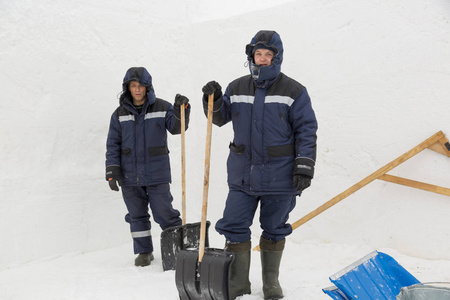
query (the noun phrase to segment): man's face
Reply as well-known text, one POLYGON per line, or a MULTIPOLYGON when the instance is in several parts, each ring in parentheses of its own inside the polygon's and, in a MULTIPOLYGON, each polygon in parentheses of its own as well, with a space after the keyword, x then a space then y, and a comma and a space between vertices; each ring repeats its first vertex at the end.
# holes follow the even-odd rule
POLYGON ((272 62, 272 60, 274 56, 274 52, 270 50, 266 49, 259 49, 255 51, 254 56, 254 60, 256 65, 265 66, 270 66, 272 62))
POLYGON ((144 103, 146 96, 146 87, 141 85, 140 84, 139 82, 135 81, 131 81, 129 84, 129 90, 133 99, 133 104, 138 105, 140 105, 144 103))

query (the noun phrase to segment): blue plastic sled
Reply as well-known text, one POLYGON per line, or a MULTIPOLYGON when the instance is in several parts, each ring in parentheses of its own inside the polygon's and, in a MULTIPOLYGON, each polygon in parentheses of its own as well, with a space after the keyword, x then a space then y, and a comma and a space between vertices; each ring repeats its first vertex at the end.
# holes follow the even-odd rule
POLYGON ((395 300, 402 287, 409 286, 419 283, 419 281, 395 261, 396 260, 384 253, 374 251, 367 255, 340 271, 331 276, 330 279, 334 286, 322 290, 332 298, 338 300, 358 299, 359 300, 395 300))

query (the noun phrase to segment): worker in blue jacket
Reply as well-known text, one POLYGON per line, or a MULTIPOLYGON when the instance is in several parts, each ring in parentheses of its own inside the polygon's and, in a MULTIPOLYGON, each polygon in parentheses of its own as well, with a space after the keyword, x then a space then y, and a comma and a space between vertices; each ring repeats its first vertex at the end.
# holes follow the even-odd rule
POLYGON ((251 293, 249 277, 251 238, 250 228, 258 205, 260 205, 260 225, 263 231, 259 243, 261 254, 263 289, 265 299, 280 299, 284 296, 278 280, 280 262, 286 238, 292 231, 291 225, 287 223, 289 215, 296 205, 296 196, 309 186, 313 177, 316 157, 316 133, 318 126, 308 93, 304 86, 282 73, 280 69, 283 58, 283 45, 278 32, 262 30, 258 32, 246 47, 250 75, 241 77, 231 82, 223 94, 219 83, 210 80, 203 88, 203 104, 206 115, 208 96, 214 93, 213 122, 217 127, 232 122, 235 137, 229 146, 230 151, 227 162, 229 192, 222 218, 216 224, 215 229, 226 238, 226 249, 234 251, 235 257, 230 269, 229 293, 232 300, 241 295, 251 293))
POLYGON ((149 266, 153 258, 153 248, 149 210, 150 206, 155 222, 159 224, 162 230, 174 226, 178 226, 182 224, 179 211, 173 208, 172 204, 173 198, 170 191, 171 175, 167 137, 167 131, 173 134, 181 134, 180 107, 186 107, 185 122, 185 127, 188 128, 190 109, 189 101, 187 97, 177 94, 173 105, 166 101, 156 97, 152 83, 152 77, 144 67, 133 67, 128 69, 123 80, 122 91, 119 101, 119 106, 114 112, 111 117, 106 146, 106 176, 111 190, 118 191, 121 186, 123 196, 128 212, 124 218, 130 225, 135 254, 139 254, 135 260, 135 266, 149 266))

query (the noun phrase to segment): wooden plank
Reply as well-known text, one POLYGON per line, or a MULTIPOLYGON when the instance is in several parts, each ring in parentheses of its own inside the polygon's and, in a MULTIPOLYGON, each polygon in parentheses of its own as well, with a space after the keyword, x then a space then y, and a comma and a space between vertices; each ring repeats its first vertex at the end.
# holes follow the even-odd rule
POLYGON ((302 218, 298 220, 292 224, 292 228, 295 229, 310 220, 324 211, 338 203, 347 197, 381 176, 420 152, 432 145, 436 142, 445 137, 441 130, 423 142, 384 166, 363 179, 346 190, 323 204, 319 207, 302 218))
POLYGON ((446 156, 450 157, 450 145, 447 138, 445 137, 444 137, 429 147, 429 149, 439 153, 446 156))
POLYGON ((391 175, 387 174, 381 175, 378 179, 393 183, 399 184, 402 185, 423 190, 440 194, 448 196, 450 196, 450 189, 448 188, 438 186, 421 182, 408 179, 391 175))
MULTIPOLYGON (((335 205, 347 197, 381 176, 388 172, 407 160, 439 141, 446 138, 442 131, 440 131, 397 158, 387 164, 363 179, 352 186, 343 192, 339 194, 323 204, 300 219, 291 224, 293 230, 304 224, 323 212, 328 209, 335 205)), ((255 250, 259 250, 259 246, 257 246, 252 249, 255 250)))

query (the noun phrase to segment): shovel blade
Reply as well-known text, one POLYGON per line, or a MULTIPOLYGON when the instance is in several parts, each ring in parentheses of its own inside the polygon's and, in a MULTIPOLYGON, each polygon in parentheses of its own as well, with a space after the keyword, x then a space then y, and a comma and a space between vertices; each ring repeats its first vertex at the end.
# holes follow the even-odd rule
POLYGON ((416 278, 405 269, 392 257, 382 252, 373 251, 330 277, 330 279, 335 286, 350 299, 396 299, 396 295, 398 295, 402 287, 409 286, 415 284, 420 283, 416 278))
POLYGON ((182 250, 178 255, 175 273, 176 284, 179 294, 181 300, 229 300, 228 284, 228 280, 230 265, 234 258, 233 252, 212 248, 207 248, 204 253, 202 262, 198 262, 199 253, 198 249, 182 250))
MULTIPOLYGON (((169 270, 175 270, 178 253, 182 250, 190 248, 199 248, 200 231, 201 223, 199 222, 197 223, 188 224, 177 226, 171 227, 164 230, 161 234, 161 253, 163 268, 164 271, 169 270)), ((209 246, 208 231, 210 224, 209 220, 206 223, 205 248, 209 246)))

